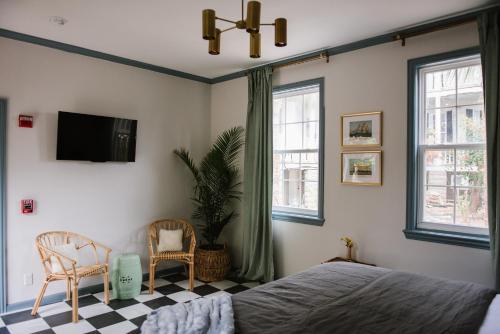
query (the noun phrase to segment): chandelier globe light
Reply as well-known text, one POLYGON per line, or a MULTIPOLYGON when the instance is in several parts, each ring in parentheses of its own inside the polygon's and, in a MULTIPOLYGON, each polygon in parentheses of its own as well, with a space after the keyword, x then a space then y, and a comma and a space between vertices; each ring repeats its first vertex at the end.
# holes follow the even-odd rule
POLYGON ((275 47, 283 47, 287 45, 287 20, 284 18, 276 18, 274 23, 260 23, 261 13, 261 3, 258 1, 247 1, 246 18, 244 14, 244 0, 241 0, 241 19, 237 21, 223 18, 216 16, 215 10, 211 9, 204 9, 202 12, 202 35, 203 39, 208 40, 208 52, 212 55, 220 55, 221 34, 227 31, 235 29, 245 30, 249 35, 249 54, 251 58, 260 58, 261 54, 261 35, 260 30, 261 26, 274 26, 275 34, 275 47), (216 28, 216 20, 232 23, 232 26, 223 30, 216 28))

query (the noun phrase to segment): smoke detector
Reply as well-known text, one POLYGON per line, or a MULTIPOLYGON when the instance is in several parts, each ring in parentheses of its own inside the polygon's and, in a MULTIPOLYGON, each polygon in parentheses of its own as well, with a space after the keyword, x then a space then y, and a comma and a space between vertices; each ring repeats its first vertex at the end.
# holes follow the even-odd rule
POLYGON ((62 17, 58 16, 51 16, 49 19, 50 22, 61 26, 65 25, 68 21, 68 20, 62 17))

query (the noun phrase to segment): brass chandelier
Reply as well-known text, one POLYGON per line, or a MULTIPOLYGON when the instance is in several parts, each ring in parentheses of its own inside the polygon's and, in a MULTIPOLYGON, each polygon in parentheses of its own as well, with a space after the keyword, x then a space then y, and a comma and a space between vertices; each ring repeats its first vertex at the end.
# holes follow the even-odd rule
POLYGON ((247 6, 247 17, 244 16, 244 0, 241 0, 241 20, 236 21, 217 17, 214 9, 206 9, 202 11, 202 35, 204 39, 209 41, 209 45, 208 50, 209 54, 216 55, 220 54, 220 41, 222 33, 236 28, 241 29, 245 29, 250 35, 250 58, 260 58, 261 52, 261 41, 260 26, 274 26, 275 32, 275 47, 283 47, 287 45, 287 21, 284 17, 275 19, 274 23, 260 23, 261 2, 257 1, 248 1, 247 6), (216 28, 216 20, 232 23, 235 25, 223 30, 216 28))

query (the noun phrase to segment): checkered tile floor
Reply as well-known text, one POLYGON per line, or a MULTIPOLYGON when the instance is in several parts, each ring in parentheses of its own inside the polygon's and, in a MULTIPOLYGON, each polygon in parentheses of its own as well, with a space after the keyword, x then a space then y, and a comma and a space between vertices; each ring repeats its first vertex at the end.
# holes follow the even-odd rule
POLYGON ((121 334, 128 333, 140 333, 140 327, 147 316, 151 311, 160 307, 188 301, 202 297, 208 297, 225 293, 234 294, 256 286, 258 282, 244 282, 237 279, 226 280, 207 284, 195 280, 195 287, 192 292, 187 290, 188 284, 187 277, 179 273, 155 279, 155 290, 152 295, 148 294, 148 282, 143 283, 141 295, 132 300, 121 300, 115 299, 110 301, 109 306, 103 303, 103 292, 79 297, 79 313, 80 321, 76 324, 71 323, 71 301, 61 302, 40 307, 39 312, 35 317, 30 315, 31 310, 22 311, 6 314, 0 316, 0 334, 8 333, 13 334, 37 333, 41 334, 58 333, 56 334, 111 333, 121 334))

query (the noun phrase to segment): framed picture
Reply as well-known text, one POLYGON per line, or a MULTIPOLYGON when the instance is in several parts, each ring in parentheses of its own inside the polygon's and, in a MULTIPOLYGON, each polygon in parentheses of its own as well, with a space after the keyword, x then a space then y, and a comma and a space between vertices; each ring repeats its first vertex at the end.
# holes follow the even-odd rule
POLYGON ((341 115, 341 142, 343 147, 359 147, 382 146, 382 111, 378 111, 376 112, 372 112, 351 114, 341 115))
POLYGON ((350 151, 341 153, 341 182, 345 184, 375 186, 382 186, 382 151, 350 151))

